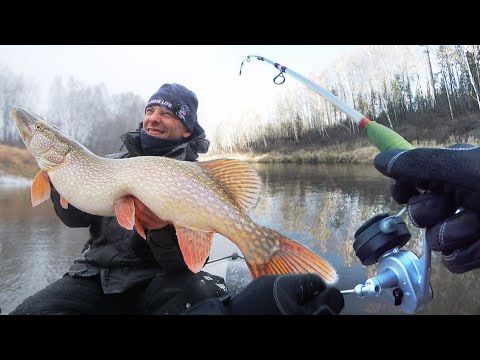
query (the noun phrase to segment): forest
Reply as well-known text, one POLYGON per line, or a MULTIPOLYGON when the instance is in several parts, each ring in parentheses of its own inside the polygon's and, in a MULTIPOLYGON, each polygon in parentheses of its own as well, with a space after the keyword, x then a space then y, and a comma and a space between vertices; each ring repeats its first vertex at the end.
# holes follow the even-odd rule
MULTIPOLYGON (((480 85, 480 45, 367 45, 360 52, 337 59, 333 67, 322 71, 313 71, 305 76, 326 89, 369 118, 393 129, 409 140, 427 141, 431 139, 446 141, 452 136, 468 139, 480 138, 480 128, 478 118, 480 111, 479 89, 480 85)), ((294 90, 285 91, 277 100, 267 117, 254 113, 242 114, 242 121, 231 123, 226 120, 218 124, 213 133, 207 135, 211 141, 210 153, 237 153, 248 152, 258 154, 267 153, 274 150, 287 151, 302 149, 318 149, 335 143, 347 143, 357 139, 360 131, 357 125, 316 93, 299 83, 294 90)), ((101 155, 120 150, 121 144, 120 135, 127 131, 135 130, 132 126, 142 113, 146 100, 133 93, 109 94, 104 83, 89 87, 73 78, 64 79, 58 76, 51 84, 46 100, 47 108, 41 115, 64 130, 94 152, 101 155)), ((10 116, 13 106, 33 107, 39 100, 38 86, 28 79, 15 73, 0 64, 0 143, 22 147, 10 116)))

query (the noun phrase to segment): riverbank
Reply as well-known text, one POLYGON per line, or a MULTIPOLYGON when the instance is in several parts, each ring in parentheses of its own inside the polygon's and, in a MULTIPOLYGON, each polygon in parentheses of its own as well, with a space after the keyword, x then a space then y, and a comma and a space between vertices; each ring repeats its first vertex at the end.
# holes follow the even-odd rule
POLYGON ((300 149, 293 151, 289 151, 275 150, 264 154, 251 152, 227 152, 217 153, 210 155, 202 155, 198 160, 205 161, 220 158, 232 158, 241 160, 252 163, 342 163, 371 163, 378 152, 374 146, 370 145, 363 145, 359 144, 355 149, 348 149, 343 145, 331 146, 316 150, 306 149, 300 149))
MULTIPOLYGON (((321 133, 313 129, 299 137, 280 138, 264 137, 260 144, 256 143, 250 144, 247 151, 220 152, 212 146, 208 155, 200 158, 204 160, 226 157, 238 158, 251 162, 283 162, 306 163, 371 163, 378 151, 369 141, 363 130, 349 128, 345 125, 336 125, 321 133)), ((474 113, 456 117, 454 122, 447 115, 438 113, 424 114, 410 114, 406 122, 395 124, 394 131, 401 135, 416 147, 443 147, 458 143, 467 143, 476 145, 480 144, 480 126, 478 113, 474 113)))
MULTIPOLYGON (((332 164, 339 163, 360 164, 365 163, 371 164, 378 153, 378 149, 374 146, 369 144, 364 141, 359 141, 346 144, 339 144, 323 147, 317 150, 310 150, 300 149, 292 151, 288 150, 277 150, 262 154, 251 152, 225 152, 208 155, 202 155, 199 160, 206 161, 221 158, 234 158, 253 163, 323 163, 332 164)), ((474 145, 480 145, 480 139, 471 136, 466 139, 462 137, 451 136, 447 141, 439 142, 435 140, 421 141, 412 141, 412 145, 416 147, 444 147, 458 143, 468 143, 474 145)))
POLYGON ((39 168, 32 154, 24 148, 20 148, 4 144, 0 144, 0 176, 5 175, 32 179, 39 170, 39 168))
MULTIPOLYGON (((252 163, 326 163, 330 164, 339 163, 359 164, 366 163, 371 164, 374 158, 378 153, 378 149, 374 146, 369 144, 364 138, 354 142, 342 143, 323 147, 316 150, 310 149, 304 149, 292 150, 291 147, 287 150, 278 149, 267 153, 243 152, 226 152, 204 155, 199 156, 199 161, 206 161, 221 158, 232 158, 241 160, 252 163)), ((0 144, 0 175, 18 176, 32 179, 39 170, 39 168, 34 158, 27 150, 3 144, 0 144)), ((442 142, 438 142, 434 140, 424 141, 413 141, 412 144, 416 147, 443 147, 458 143, 468 143, 474 145, 480 145, 480 139, 472 136, 467 138, 452 136, 446 141, 442 142)))

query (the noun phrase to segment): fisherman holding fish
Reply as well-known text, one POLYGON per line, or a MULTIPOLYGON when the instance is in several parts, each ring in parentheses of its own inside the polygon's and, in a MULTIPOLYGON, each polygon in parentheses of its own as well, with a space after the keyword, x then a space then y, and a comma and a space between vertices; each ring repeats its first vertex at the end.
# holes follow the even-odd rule
MULTIPOLYGON (((81 255, 63 277, 25 300, 10 314, 181 314, 191 308, 195 314, 218 313, 218 303, 232 314, 338 314, 344 305, 343 298, 337 289, 326 284, 335 282, 336 274, 330 265, 309 250, 276 232, 252 222, 245 213, 255 202, 259 192, 257 176, 239 161, 196 162, 199 166, 182 166, 190 174, 184 178, 200 184, 207 182, 215 187, 208 195, 213 198, 219 194, 233 199, 230 205, 220 201, 215 215, 226 208, 233 212, 235 222, 225 218, 209 231, 193 226, 191 214, 208 222, 209 218, 193 211, 177 214, 179 223, 162 219, 151 210, 157 202, 148 199, 158 194, 144 195, 156 185, 177 192, 178 202, 186 203, 180 177, 168 185, 153 183, 155 174, 180 167, 180 163, 196 161, 199 153, 206 153, 210 144, 197 120, 198 99, 193 92, 180 84, 164 84, 147 102, 143 121, 137 130, 124 134, 121 138, 127 151, 101 158, 37 116, 21 108, 14 109, 13 118, 27 147, 34 154, 41 169, 32 182, 32 206, 51 198, 56 213, 63 223, 70 227, 89 227, 90 235, 81 255), (255 279, 243 292, 230 299, 224 279, 200 270, 207 261, 214 231, 225 233, 243 223, 245 234, 231 233, 237 239, 255 279), (135 162, 137 171, 144 164, 151 165, 154 159, 166 167, 150 170, 146 167, 132 176, 137 184, 128 184, 119 176, 128 173, 128 168, 115 174, 114 167, 121 163, 126 166, 135 162), (88 191, 102 182, 109 191, 88 191), (232 174, 231 169, 242 170, 240 181, 232 174), (116 188, 125 190, 129 186, 131 193, 113 194, 116 188), (79 174, 89 172, 83 182, 79 174), (252 238, 258 245, 252 247, 252 238), (309 272, 321 274, 323 278, 309 272)), ((175 201, 171 202, 163 208, 176 209, 175 201)), ((167 203, 169 198, 166 192, 161 200, 167 203)), ((172 219, 165 211, 163 218, 172 219)))
MULTIPOLYGON (((188 270, 181 254, 174 230, 171 225, 157 217, 135 199, 137 212, 142 221, 146 235, 146 241, 134 230, 128 230, 120 226, 115 217, 89 215, 69 204, 65 209, 62 205, 63 199, 52 185, 51 198, 56 213, 63 223, 70 227, 90 227, 90 238, 85 245, 82 256, 76 259, 67 274, 41 291, 28 298, 14 310, 12 314, 160 314, 177 313, 184 310, 187 303, 194 304, 207 298, 226 296, 228 292, 223 279, 205 272, 193 273, 188 270)), ((124 134, 121 138, 127 151, 106 156, 115 159, 142 156, 163 156, 194 162, 200 153, 206 153, 209 146, 204 130, 197 121, 196 113, 198 104, 195 94, 183 86, 175 84, 165 84, 148 100, 143 121, 137 130, 124 134), (183 119, 179 118, 174 112, 183 111, 183 119)))

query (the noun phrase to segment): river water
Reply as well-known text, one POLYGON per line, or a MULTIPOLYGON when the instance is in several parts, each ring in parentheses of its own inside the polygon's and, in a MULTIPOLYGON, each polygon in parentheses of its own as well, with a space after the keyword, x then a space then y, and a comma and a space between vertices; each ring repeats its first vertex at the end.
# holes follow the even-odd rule
MULTIPOLYGON (((365 221, 380 213, 396 213, 402 208, 389 197, 390 179, 383 177, 370 165, 254 164, 264 182, 259 202, 249 213, 257 223, 270 227, 303 244, 326 259, 337 269, 339 280, 336 286, 340 289, 351 289, 377 273, 376 265, 365 267, 356 256, 352 246, 355 232, 365 221)), ((31 207, 29 182, 25 181, 4 181, 0 181, 0 306, 3 314, 9 313, 24 299, 62 276, 76 257, 80 256, 84 244, 88 238, 88 229, 71 229, 62 224, 54 213, 52 204, 48 201, 34 208, 31 207)), ((415 314, 480 314, 480 287, 476 285, 479 274, 477 270, 461 275, 452 275, 441 265, 439 257, 435 252, 432 257, 431 283, 434 295, 433 300, 415 314)), ((399 307, 394 306, 391 291, 385 291, 380 296, 360 298, 354 295, 345 295, 346 304, 342 314, 348 315, 379 314, 403 314, 399 307)), ((230 241, 216 234, 210 259, 217 259, 238 250, 230 241)), ((404 248, 420 256, 422 248, 418 230, 406 221, 413 236, 404 248)))

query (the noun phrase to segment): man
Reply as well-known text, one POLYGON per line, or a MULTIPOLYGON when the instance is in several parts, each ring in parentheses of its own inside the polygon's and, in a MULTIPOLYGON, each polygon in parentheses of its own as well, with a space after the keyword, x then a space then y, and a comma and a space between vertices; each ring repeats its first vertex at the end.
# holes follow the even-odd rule
MULTIPOLYGON (((134 201, 146 232, 146 241, 134 230, 130 231, 121 227, 115 217, 101 217, 85 213, 71 206, 64 210, 60 204, 60 195, 52 188, 51 196, 56 214, 68 227, 89 227, 90 237, 83 250, 83 257, 76 259, 66 275, 36 294, 28 298, 14 310, 11 314, 170 314, 181 313, 189 307, 207 298, 227 296, 228 291, 222 278, 203 272, 194 274, 187 268, 178 244, 174 227, 156 216, 139 201, 134 201)), ((169 157, 187 161, 195 161, 200 153, 206 153, 210 144, 197 120, 198 99, 193 92, 180 84, 164 84, 146 103, 144 118, 139 130, 125 134, 121 137, 127 151, 107 156, 114 158, 122 158, 148 155, 169 157)))
MULTIPOLYGON (((30 314, 233 314, 337 314, 343 307, 343 298, 337 289, 327 287, 321 278, 313 274, 268 276, 256 280, 241 293, 232 299, 228 298, 228 290, 222 278, 205 272, 192 273, 184 262, 173 225, 157 217, 137 199, 134 199, 137 213, 142 221, 146 234, 146 241, 134 230, 127 230, 118 224, 116 217, 103 217, 84 213, 71 205, 65 210, 60 203, 60 194, 52 187, 51 198, 57 215, 68 227, 89 227, 90 237, 84 248, 82 257, 78 258, 63 277, 27 299, 10 314, 16 315, 30 314)), ((196 161, 199 153, 207 153, 209 144, 204 131, 197 121, 198 100, 193 92, 180 84, 164 84, 146 103, 144 118, 139 130, 126 133, 121 137, 127 151, 107 156, 116 159, 140 156, 164 156, 185 161, 196 161)))

